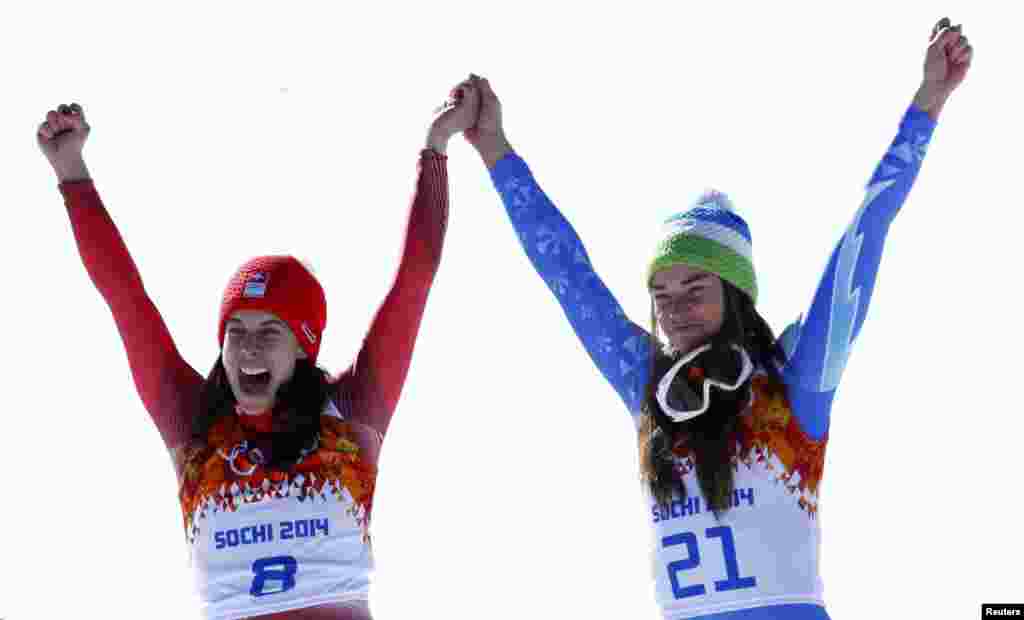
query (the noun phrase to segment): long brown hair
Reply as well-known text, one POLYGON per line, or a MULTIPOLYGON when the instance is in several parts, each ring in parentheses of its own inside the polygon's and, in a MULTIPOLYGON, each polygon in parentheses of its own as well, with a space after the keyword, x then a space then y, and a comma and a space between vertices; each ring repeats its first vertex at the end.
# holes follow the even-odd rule
MULTIPOLYGON (((304 450, 312 447, 318 432, 320 416, 334 389, 327 372, 305 359, 298 359, 291 379, 279 387, 273 415, 272 445, 266 467, 273 469, 286 469, 295 464, 304 450)), ((209 431, 220 418, 227 415, 233 415, 237 401, 229 383, 222 361, 219 356, 201 389, 199 414, 192 421, 192 442, 205 442, 209 431)))
MULTIPOLYGON (((655 396, 656 387, 660 379, 679 358, 664 352, 657 338, 657 324, 652 300, 651 319, 651 350, 650 371, 641 413, 640 444, 640 465, 643 479, 658 503, 669 504, 676 493, 685 500, 686 490, 680 475, 676 473, 673 447, 681 443, 687 447, 692 458, 700 488, 716 518, 732 505, 733 485, 732 453, 739 416, 750 397, 750 379, 736 392, 713 391, 709 408, 705 413, 684 422, 675 422, 664 413, 655 396)), ((725 319, 722 328, 711 340, 712 351, 736 345, 745 348, 755 365, 767 372, 775 389, 784 390, 775 362, 782 363, 784 359, 771 328, 757 312, 751 297, 723 279, 725 319)))

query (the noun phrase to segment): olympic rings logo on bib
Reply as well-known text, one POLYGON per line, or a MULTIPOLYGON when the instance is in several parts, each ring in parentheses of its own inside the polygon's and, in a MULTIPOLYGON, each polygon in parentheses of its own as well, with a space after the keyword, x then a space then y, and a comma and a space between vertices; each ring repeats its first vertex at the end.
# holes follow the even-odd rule
POLYGON ((265 463, 265 458, 261 451, 257 448, 249 449, 248 440, 243 440, 239 443, 232 447, 228 454, 224 454, 223 449, 218 449, 218 454, 227 462, 232 472, 240 476, 249 476, 254 473, 257 468, 265 463))

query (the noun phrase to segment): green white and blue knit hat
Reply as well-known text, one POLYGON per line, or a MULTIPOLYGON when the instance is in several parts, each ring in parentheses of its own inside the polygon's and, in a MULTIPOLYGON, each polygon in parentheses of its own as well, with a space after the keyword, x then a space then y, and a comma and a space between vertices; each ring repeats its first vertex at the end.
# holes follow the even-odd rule
POLYGON ((706 190, 688 211, 673 215, 664 221, 661 238, 647 272, 648 286, 656 272, 677 264, 682 264, 713 273, 748 294, 755 303, 757 299, 757 284, 752 258, 752 248, 750 231, 745 221, 734 212, 732 203, 726 195, 715 190, 706 190))

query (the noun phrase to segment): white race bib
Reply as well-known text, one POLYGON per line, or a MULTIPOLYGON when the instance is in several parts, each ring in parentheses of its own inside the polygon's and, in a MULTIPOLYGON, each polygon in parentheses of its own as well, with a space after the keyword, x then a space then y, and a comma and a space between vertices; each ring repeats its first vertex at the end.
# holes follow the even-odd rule
POLYGON ((196 586, 205 619, 228 620, 329 603, 367 601, 373 564, 368 531, 368 519, 376 475, 375 465, 362 462, 358 436, 330 402, 324 413, 316 447, 304 455, 292 473, 265 471, 260 465, 263 457, 234 418, 226 417, 210 429, 209 442, 184 457, 185 466, 180 493, 196 586))
POLYGON ((193 544, 192 557, 197 587, 206 617, 226 620, 325 603, 367 598, 373 566, 372 553, 364 538, 364 530, 350 513, 351 503, 334 499, 308 498, 302 501, 286 497, 240 506, 236 512, 221 511, 208 516, 193 544))
POLYGON ((782 399, 770 396, 763 388, 765 379, 755 376, 753 405, 740 417, 741 443, 735 460, 732 505, 717 521, 701 492, 693 462, 684 456, 676 461, 688 494, 686 500, 677 499, 667 506, 656 505, 648 489, 646 495, 652 523, 652 566, 658 602, 666 620, 673 620, 749 608, 789 604, 823 605, 823 585, 819 575, 820 516, 818 512, 818 491, 824 458, 824 442, 813 441, 802 432, 782 399))

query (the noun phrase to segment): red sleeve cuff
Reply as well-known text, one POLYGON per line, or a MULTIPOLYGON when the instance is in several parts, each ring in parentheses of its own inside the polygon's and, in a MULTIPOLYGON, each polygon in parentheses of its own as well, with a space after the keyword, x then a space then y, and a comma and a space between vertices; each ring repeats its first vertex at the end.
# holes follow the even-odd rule
POLYGON ((92 179, 75 180, 58 184, 58 189, 66 199, 76 201, 92 195, 96 195, 96 190, 92 179))
POLYGON ((422 159, 432 159, 444 161, 448 159, 447 155, 439 153, 433 149, 428 147, 421 150, 420 154, 422 159))

